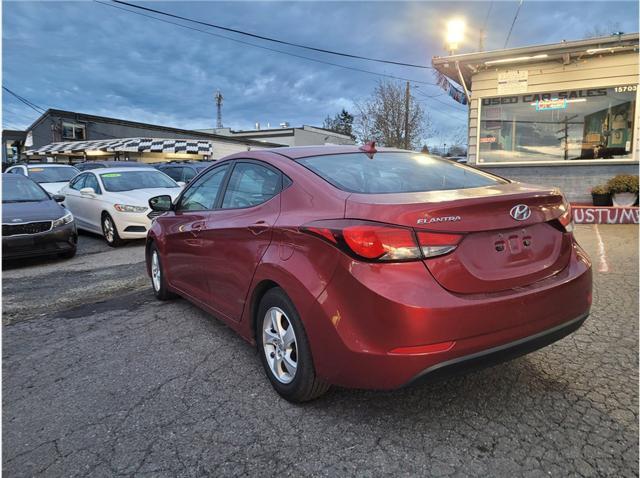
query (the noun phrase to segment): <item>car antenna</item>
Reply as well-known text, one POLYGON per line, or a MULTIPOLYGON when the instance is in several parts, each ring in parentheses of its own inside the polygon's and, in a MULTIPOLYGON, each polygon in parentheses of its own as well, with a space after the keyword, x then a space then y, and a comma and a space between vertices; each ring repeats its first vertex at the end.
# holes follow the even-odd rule
POLYGON ((364 145, 359 148, 359 150, 365 153, 371 159, 373 159, 374 154, 378 151, 375 147, 375 141, 371 141, 364 144, 364 145))

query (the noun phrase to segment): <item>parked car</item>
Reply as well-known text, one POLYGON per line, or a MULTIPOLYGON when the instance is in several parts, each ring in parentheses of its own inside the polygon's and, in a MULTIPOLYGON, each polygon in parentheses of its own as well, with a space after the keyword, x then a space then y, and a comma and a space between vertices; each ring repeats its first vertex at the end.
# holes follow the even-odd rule
POLYGON ((73 215, 59 203, 64 200, 64 196, 55 195, 51 196, 39 185, 31 179, 19 174, 4 174, 2 176, 2 259, 13 259, 36 256, 57 255, 67 258, 72 258, 76 254, 77 238, 77 231, 73 215))
POLYGON ((198 174, 214 164, 216 163, 212 161, 184 161, 182 162, 173 162, 163 163, 155 165, 156 168, 168 175, 177 182, 181 182, 187 185, 198 174))
POLYGON ((121 244, 123 240, 145 238, 155 213, 149 209, 148 199, 161 193, 175 198, 181 189, 179 185, 165 174, 152 168, 142 168, 125 167, 123 168, 102 168, 83 172, 73 179, 62 191, 65 196, 65 206, 75 215, 78 228, 103 235, 108 244, 115 247, 121 244))
POLYGON ((147 164, 134 161, 120 161, 110 160, 108 161, 87 161, 79 163, 74 164, 75 167, 81 171, 85 171, 93 169, 99 169, 113 167, 153 167, 147 164))
POLYGON ((27 163, 13 166, 7 169, 4 173, 11 174, 17 174, 29 177, 36 182, 50 194, 58 194, 61 189, 68 184, 73 177, 79 173, 79 170, 72 166, 60 164, 42 163, 27 163))
POLYGON ((332 384, 355 388, 390 389, 528 353, 570 334, 581 326, 590 311, 592 288, 590 261, 573 236, 570 206, 558 190, 516 183, 442 158, 400 150, 377 150, 371 144, 361 149, 349 146, 290 148, 244 152, 225 158, 192 181, 174 202, 167 194, 149 200, 155 212, 167 211, 155 220, 147 237, 146 262, 155 295, 162 301, 177 293, 224 321, 248 341, 256 343, 266 372, 276 391, 289 401, 304 401, 319 396, 332 384))

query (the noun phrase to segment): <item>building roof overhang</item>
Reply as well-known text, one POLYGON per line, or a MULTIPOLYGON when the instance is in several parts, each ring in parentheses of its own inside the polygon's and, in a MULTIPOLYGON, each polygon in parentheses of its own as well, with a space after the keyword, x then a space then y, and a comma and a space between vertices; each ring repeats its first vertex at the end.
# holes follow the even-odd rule
POLYGON ((571 59, 603 55, 609 55, 627 52, 638 52, 639 33, 629 33, 572 41, 490 51, 455 55, 440 57, 435 55, 432 59, 432 65, 436 70, 457 83, 461 82, 457 68, 457 64, 468 89, 471 89, 471 79, 476 72, 500 66, 512 66, 522 65, 544 61, 557 61, 568 63, 571 59))

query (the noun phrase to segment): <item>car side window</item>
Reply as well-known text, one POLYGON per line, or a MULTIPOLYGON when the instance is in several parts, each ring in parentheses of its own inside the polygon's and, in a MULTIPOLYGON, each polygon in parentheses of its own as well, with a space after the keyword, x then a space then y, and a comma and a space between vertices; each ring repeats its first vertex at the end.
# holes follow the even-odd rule
POLYGON ((15 174, 25 175, 26 176, 24 169, 25 168, 19 167, 13 168, 15 169, 10 170, 10 173, 15 174))
POLYGON ((94 192, 97 194, 101 194, 101 189, 99 185, 98 181, 95 175, 91 173, 87 173, 85 181, 82 187, 86 188, 90 187, 93 188, 94 192))
POLYGON ((77 176, 70 182, 69 186, 71 189, 78 190, 78 191, 84 187, 85 181, 87 177, 87 174, 82 174, 77 176))
POLYGON ((170 177, 175 181, 182 181, 182 169, 184 168, 178 167, 168 167, 161 169, 161 171, 166 174, 170 177))
POLYGON ((210 210, 215 208, 216 203, 220 189, 228 169, 228 165, 224 165, 210 171, 191 184, 189 188, 185 191, 177 207, 177 211, 183 211, 210 210))
POLYGON ((183 167, 183 181, 188 183, 189 182, 197 175, 197 171, 193 168, 189 167, 185 167, 184 169, 183 167))
POLYGON ((282 180, 280 173, 261 165, 253 163, 238 163, 234 169, 227 187, 222 205, 222 209, 229 208, 243 208, 255 206, 269 200, 280 192, 282 180))

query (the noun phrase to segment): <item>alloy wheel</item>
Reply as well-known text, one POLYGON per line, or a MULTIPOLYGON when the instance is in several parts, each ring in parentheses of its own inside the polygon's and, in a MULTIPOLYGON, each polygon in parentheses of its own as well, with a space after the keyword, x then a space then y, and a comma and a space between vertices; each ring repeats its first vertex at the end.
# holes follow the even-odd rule
POLYGON ((159 291, 161 287, 161 272, 158 255, 157 251, 154 250, 152 255, 151 268, 152 281, 154 289, 157 291, 159 291))
POLYGON ((298 350, 295 332, 289 319, 283 310, 278 307, 270 307, 264 316, 262 329, 263 333, 263 347, 269 369, 275 378, 280 382, 284 384, 290 383, 295 377, 298 366, 298 350))
POLYGON ((105 239, 111 244, 114 240, 114 226, 111 220, 108 216, 105 216, 104 220, 103 221, 103 231, 105 239))

